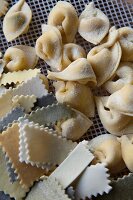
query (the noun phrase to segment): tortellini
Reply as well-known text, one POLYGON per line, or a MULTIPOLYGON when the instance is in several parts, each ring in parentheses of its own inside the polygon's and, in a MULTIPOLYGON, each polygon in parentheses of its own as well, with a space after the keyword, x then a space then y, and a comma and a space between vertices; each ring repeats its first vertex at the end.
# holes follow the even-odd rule
POLYGON ((99 44, 106 35, 108 33, 109 27, 109 20, 107 16, 100 10, 96 8, 93 2, 92 2, 87 5, 86 5, 85 9, 81 14, 79 18, 79 26, 78 31, 81 36, 86 40, 94 44, 99 44))
POLYGON ((86 54, 84 49, 79 45, 72 43, 67 43, 69 44, 65 44, 63 47, 62 63, 62 70, 66 68, 66 66, 67 68, 70 63, 71 65, 71 63, 79 58, 86 58, 86 54))
POLYGON ((117 42, 118 36, 118 32, 113 26, 110 30, 110 32, 106 42, 100 45, 95 47, 88 53, 87 58, 91 65, 96 75, 97 80, 97 84, 98 88, 100 86, 113 76, 119 65, 119 64, 121 57, 121 48, 119 44, 119 42, 117 42))
POLYGON ((121 89, 110 95, 107 102, 107 107, 111 109, 113 109, 123 114, 128 115, 133 117, 133 85, 128 84, 126 85, 121 89))
POLYGON ((48 75, 47 77, 52 80, 57 80, 72 81, 76 81, 82 84, 87 84, 89 82, 91 84, 95 85, 96 83, 96 77, 91 66, 87 60, 88 59, 82 58, 80 58, 70 64, 67 68, 60 72, 52 72, 48 71, 48 75))
POLYGON ((119 140, 121 143, 122 156, 125 163, 128 169, 132 172, 133 172, 133 155, 132 157, 133 153, 133 134, 128 134, 130 135, 123 135, 119 140))
POLYGON ((94 155, 95 157, 93 161, 95 164, 99 162, 104 163, 106 163, 108 168, 109 168, 110 172, 115 173, 119 172, 126 167, 125 166, 123 159, 122 160, 121 146, 120 142, 117 139, 117 137, 109 134, 104 134, 106 135, 101 135, 91 140, 88 144, 89 148, 94 155))
POLYGON ((92 121, 88 118, 82 113, 74 109, 72 109, 76 112, 76 116, 74 116, 74 117, 58 123, 57 125, 57 129, 63 137, 67 137, 66 138, 74 141, 77 140, 83 136, 91 126, 92 125, 92 121))
POLYGON ((78 17, 75 8, 69 3, 65 1, 58 1, 57 4, 53 8, 50 13, 48 17, 48 25, 52 25, 57 27, 60 32, 62 37, 63 43, 68 43, 73 42, 78 28, 78 17))
POLYGON ((118 90, 119 90, 124 86, 127 84, 133 84, 133 63, 129 62, 122 62, 119 67, 115 74, 115 75, 112 79, 108 81, 104 84, 104 88, 111 94, 117 91, 118 90))
POLYGON ((59 31, 56 27, 49 25, 47 25, 43 24, 42 29, 42 36, 41 36, 37 39, 35 48, 36 50, 37 55, 41 58, 51 67, 52 71, 56 71, 60 70, 62 55, 62 40, 61 35, 59 31))
POLYGON ((36 65, 38 61, 38 57, 36 55, 35 48, 29 46, 21 45, 16 45, 18 46, 9 47, 6 51, 4 55, 4 59, 6 63, 6 67, 10 72, 22 70, 27 69, 27 70, 29 69, 33 69, 36 65))
POLYGON ((27 32, 32 18, 32 13, 30 8, 26 2, 24 1, 26 0, 19 0, 15 5, 11 7, 9 11, 7 13, 4 19, 3 24, 3 31, 6 38, 8 42, 12 41, 13 40, 19 36, 27 32))
POLYGON ((133 129, 133 117, 131 116, 124 115, 112 109, 108 109, 107 107, 108 97, 95 97, 98 113, 101 121, 105 129, 110 133, 114 135, 120 136, 124 134, 131 134, 133 129))
POLYGON ((6 14, 6 13, 8 9, 8 2, 5 0, 0 0, 0 17, 6 14))
POLYGON ((74 82, 68 82, 58 81, 54 83, 55 91, 56 98, 59 103, 64 103, 68 104, 72 107, 78 110, 83 113, 89 117, 94 117, 95 111, 94 101, 92 93, 89 87, 85 85, 74 82))
POLYGON ((122 50, 122 59, 121 59, 122 61, 133 62, 133 29, 129 27, 123 27, 118 29, 119 33, 119 40, 122 50))

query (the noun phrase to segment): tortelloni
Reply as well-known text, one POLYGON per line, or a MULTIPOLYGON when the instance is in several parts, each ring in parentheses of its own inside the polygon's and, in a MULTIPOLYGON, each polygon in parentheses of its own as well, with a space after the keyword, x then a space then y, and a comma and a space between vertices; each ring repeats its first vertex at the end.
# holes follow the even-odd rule
POLYGON ((118 36, 118 32, 113 26, 110 30, 109 35, 106 42, 100 45, 95 47, 88 53, 87 58, 91 65, 96 75, 97 79, 97 86, 99 87, 113 76, 119 65, 121 57, 121 48, 119 44, 119 42, 117 42, 118 36))
POLYGON ((35 48, 29 46, 21 45, 16 45, 18 46, 9 47, 6 51, 4 55, 4 60, 6 63, 6 67, 10 72, 22 70, 27 69, 25 70, 29 69, 33 69, 36 65, 38 61, 38 57, 36 55, 35 48))
POLYGON ((48 75, 47 77, 52 80, 57 80, 70 81, 74 81, 78 82, 82 84, 90 84, 95 85, 96 83, 96 77, 94 72, 91 66, 87 60, 88 59, 82 58, 80 58, 70 64, 67 68, 60 72, 52 72, 48 71, 48 75))
POLYGON ((42 59, 51 67, 52 71, 56 71, 60 70, 62 55, 62 40, 61 35, 59 31, 56 27, 48 25, 43 24, 42 27, 42 36, 41 36, 37 39, 35 48, 36 50, 36 54, 42 59))
POLYGON ((133 126, 133 117, 131 116, 124 115, 112 109, 108 109, 107 106, 108 97, 95 97, 96 103, 97 108, 100 119, 105 129, 110 133, 114 135, 120 136, 124 134, 132 134, 133 126))
POLYGON ((79 26, 78 31, 81 36, 86 40, 94 44, 99 44, 106 35, 108 33, 109 27, 109 20, 107 16, 100 10, 96 8, 93 2, 92 2, 87 5, 86 5, 85 9, 81 14, 79 18, 79 26))
POLYGON ((125 163, 128 169, 132 172, 133 172, 133 155, 132 157, 133 153, 133 134, 128 134, 130 135, 123 135, 119 140, 121 143, 122 156, 125 163))
POLYGON ((64 69, 70 64, 74 61, 78 59, 79 58, 86 58, 86 54, 84 49, 79 45, 72 43, 68 43, 70 44, 65 44, 63 47, 62 63, 62 70, 64 69))
POLYGON ((73 42, 78 28, 78 17, 75 8, 69 3, 65 1, 58 1, 58 3, 53 8, 50 13, 48 17, 48 24, 51 25, 56 26, 60 32, 62 36, 63 43, 68 43, 73 42))
POLYGON ((125 168, 125 165, 123 159, 122 160, 121 146, 120 142, 117 139, 117 137, 109 134, 104 134, 106 135, 101 135, 95 138, 90 141, 89 141, 88 145, 90 150, 94 155, 95 157, 93 161, 94 164, 101 162, 102 163, 106 163, 111 173, 117 173, 121 171, 121 170, 125 168))
POLYGON ((30 7, 28 5, 25 1, 26 0, 19 0, 15 5, 11 7, 9 11, 7 13, 4 19, 3 24, 3 31, 6 38, 8 42, 13 40, 19 36, 27 32, 32 18, 32 13, 30 7))
POLYGON ((0 0, 0 17, 6 14, 6 13, 8 9, 8 2, 5 0, 0 0))
POLYGON ((123 27, 118 29, 119 35, 119 40, 122 50, 122 57, 121 59, 122 61, 133 62, 133 29, 129 27, 123 27))
POLYGON ((129 62, 122 62, 119 67, 112 79, 111 79, 104 84, 104 88, 111 94, 117 91, 118 90, 119 90, 127 84, 132 84, 133 86, 133 63, 129 62))
POLYGON ((113 109, 125 115, 132 116, 133 118, 133 85, 128 84, 126 85, 121 89, 110 95, 107 102, 107 106, 108 108, 113 109))
POLYGON ((68 104, 72 107, 78 110, 83 113, 89 117, 94 117, 95 111, 94 101, 92 93, 89 87, 85 85, 74 82, 68 82, 58 81, 54 83, 55 91, 56 98, 59 103, 64 103, 68 104))
POLYGON ((60 134, 64 137, 66 138, 74 141, 80 139, 87 131, 91 126, 93 124, 91 120, 82 113, 74 109, 72 109, 76 112, 76 116, 75 116, 72 118, 57 123, 57 127, 56 128, 59 133, 60 134))

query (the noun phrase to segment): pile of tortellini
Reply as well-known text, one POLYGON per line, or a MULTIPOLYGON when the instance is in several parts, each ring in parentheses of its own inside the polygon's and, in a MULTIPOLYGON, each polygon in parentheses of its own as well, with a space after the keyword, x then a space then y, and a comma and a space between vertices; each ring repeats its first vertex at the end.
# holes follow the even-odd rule
MULTIPOLYGON (((91 146, 92 151, 97 155, 97 160, 94 162, 106 162, 113 173, 122 170, 125 166, 124 161, 131 172, 133 169, 133 160, 130 154, 133 154, 133 147, 132 143, 133 137, 133 65, 133 29, 129 27, 124 27, 117 29, 115 27, 111 27, 107 16, 101 11, 95 7, 94 3, 90 3, 86 5, 85 9, 78 18, 76 11, 70 3, 59 1, 51 11, 48 17, 48 23, 42 25, 42 35, 37 39, 35 48, 37 55, 47 63, 50 67, 52 71, 48 71, 48 79, 54 80, 55 94, 58 102, 68 104, 83 113, 88 117, 94 117, 95 113, 94 98, 95 100, 99 116, 103 125, 107 131, 115 136, 107 135, 96 138, 96 144, 91 146), (75 43, 75 36, 77 32, 87 41, 97 46, 93 47, 86 56, 85 50, 79 45, 75 43), (101 86, 108 92, 109 96, 98 96, 94 97, 90 89, 101 86), (119 140, 116 136, 122 136, 119 140)), ((73 122, 72 120, 70 125, 69 123, 68 129, 71 129, 73 122)), ((84 123, 82 125, 83 128, 84 123)))
MULTIPOLYGON (((59 103, 64 103, 83 113, 82 121, 80 117, 77 119, 70 119, 67 121, 58 123, 56 127, 57 130, 67 130, 64 136, 67 138, 74 140, 80 139, 82 136, 92 124, 89 118, 93 118, 95 115, 95 102, 100 119, 105 129, 113 135, 99 136, 90 143, 90 149, 93 151, 97 158, 94 162, 106 162, 113 173, 125 168, 125 163, 129 170, 133 172, 133 160, 132 156, 133 152, 133 74, 133 29, 129 27, 123 27, 118 29, 114 27, 110 27, 110 23, 108 18, 102 11, 95 7, 94 3, 89 3, 79 17, 74 7, 69 3, 65 1, 58 1, 49 14, 47 24, 42 24, 42 35, 37 39, 35 47, 35 53, 33 50, 30 55, 32 57, 36 53, 37 57, 34 57, 28 66, 32 69, 36 64, 38 56, 45 61, 49 66, 51 71, 48 70, 48 79, 53 80, 53 84, 55 88, 55 94, 56 98, 59 103), (88 42, 98 46, 93 47, 86 55, 85 49, 76 43, 75 37, 77 32, 88 42), (101 87, 108 92, 108 96, 93 96, 92 90, 98 87, 101 87), (72 130, 75 125, 74 134, 75 136, 77 131, 77 136, 69 137, 69 130, 72 130), (116 136, 121 136, 121 138, 117 138, 116 136)), ((16 5, 9 10, 4 19, 3 26, 3 30, 7 41, 11 41, 23 34, 27 32, 32 18, 32 13, 29 7, 24 0, 20 0, 16 5)), ((16 71, 25 69, 28 61, 23 59, 25 50, 18 46, 8 49, 4 57, 7 63, 9 61, 17 54, 16 62, 12 65, 11 61, 7 66, 9 71, 16 71)))

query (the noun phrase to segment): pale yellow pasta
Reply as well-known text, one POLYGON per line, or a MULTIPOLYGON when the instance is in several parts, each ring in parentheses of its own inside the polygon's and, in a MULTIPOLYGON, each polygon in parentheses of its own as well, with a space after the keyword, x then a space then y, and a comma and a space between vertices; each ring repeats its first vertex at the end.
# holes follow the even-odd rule
POLYGON ((33 69, 36 65, 38 61, 38 57, 36 55, 35 49, 33 47, 22 45, 16 45, 18 46, 9 47, 6 51, 4 55, 4 59, 6 63, 6 67, 10 72, 22 70, 27 69, 27 70, 29 69, 33 69))
POLYGON ((52 71, 58 71, 60 70, 62 55, 62 40, 61 35, 59 31, 56 27, 49 25, 42 24, 42 32, 43 34, 37 39, 35 48, 36 50, 36 54, 42 59, 51 67, 52 71))
POLYGON ((122 50, 122 59, 121 59, 122 61, 133 62, 133 29, 129 27, 123 27, 118 29, 119 33, 119 40, 122 50))
POLYGON ((120 136, 124 134, 131 134, 133 129, 133 117, 131 116, 124 115, 112 109, 108 109, 107 107, 108 97, 95 97, 96 103, 97 108, 100 119, 105 129, 110 133, 114 135, 120 136))
POLYGON ((112 79, 111 79, 104 84, 104 88, 111 94, 119 90, 127 84, 133 84, 133 63, 129 62, 121 62, 118 69, 112 79))
POLYGON ((0 17, 6 14, 6 13, 8 9, 8 2, 5 0, 0 0, 0 17))
POLYGON ((133 150, 133 134, 128 134, 130 135, 123 135, 119 140, 121 143, 122 156, 125 163, 128 169, 132 172, 133 172, 133 156, 132 158, 133 150))
POLYGON ((74 141, 80 139, 87 131, 91 126, 94 123, 91 120, 82 113, 78 111, 73 109, 76 112, 76 116, 72 118, 68 119, 58 123, 57 126, 57 130, 59 130, 59 132, 63 137, 67 137, 66 138, 74 141))
POLYGON ((24 1, 26 0, 19 0, 17 3, 10 8, 5 17, 3 23, 3 31, 6 38, 8 42, 13 40, 19 36, 27 32, 29 28, 29 25, 31 21, 32 17, 32 13, 30 8, 26 2, 24 1))
POLYGON ((88 147, 89 145, 89 148, 95 157, 93 161, 95 164, 100 162, 102 163, 106 163, 106 164, 109 169, 111 173, 117 173, 121 171, 125 166, 123 159, 122 160, 121 146, 120 142, 117 139, 117 137, 109 134, 106 134, 98 136, 90 141, 89 142, 88 147))
POLYGON ((67 43, 69 44, 65 44, 63 47, 62 63, 62 67, 61 70, 66 69, 64 68, 68 67, 69 63, 70 65, 71 63, 79 58, 85 58, 86 56, 85 50, 79 45, 72 43, 67 43))
POLYGON ((100 10, 96 8, 93 2, 92 2, 87 5, 86 5, 85 9, 81 14, 79 18, 79 26, 78 31, 81 36, 86 40, 94 44, 99 44, 106 35, 108 33, 109 27, 109 20, 107 16, 100 10))
POLYGON ((78 17, 75 8, 69 3, 65 1, 58 1, 56 5, 53 8, 50 13, 48 17, 48 24, 51 25, 56 26, 60 32, 62 36, 63 43, 68 43, 73 42, 78 28, 78 17))
POLYGON ((52 80, 57 80, 70 81, 74 81, 78 82, 82 84, 90 84, 95 85, 96 83, 96 77, 92 68, 90 64, 87 60, 88 59, 82 58, 80 58, 70 64, 67 68, 60 72, 54 72, 48 71, 48 75, 47 77, 52 80))
POLYGON ((96 75, 97 81, 97 85, 100 86, 113 76, 117 69, 118 68, 121 57, 121 48, 119 44, 119 42, 117 42, 118 36, 118 32, 113 26, 110 30, 109 36, 107 37, 107 41, 104 43, 91 49, 87 56, 87 58, 91 65, 96 75))
POLYGON ((68 104, 72 107, 78 110, 83 113, 89 117, 94 117, 95 111, 94 101, 92 93, 89 87, 85 85, 74 82, 68 82, 58 81, 54 83, 55 91, 56 98, 59 103, 64 103, 68 104))
POLYGON ((126 85, 121 89, 110 95, 107 102, 107 107, 111 109, 115 109, 114 110, 119 112, 125 115, 132 116, 133 118, 133 85, 128 84, 126 85))

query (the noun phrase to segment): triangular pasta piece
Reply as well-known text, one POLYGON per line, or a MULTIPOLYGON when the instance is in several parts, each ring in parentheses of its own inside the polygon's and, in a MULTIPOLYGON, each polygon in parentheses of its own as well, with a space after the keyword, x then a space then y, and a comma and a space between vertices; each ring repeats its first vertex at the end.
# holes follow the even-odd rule
POLYGON ((30 8, 28 4, 24 1, 26 0, 19 0, 17 3, 10 8, 5 17, 3 23, 3 31, 6 38, 8 42, 9 42, 28 31, 29 25, 31 21, 32 17, 32 13, 30 8))
POLYGON ((81 175, 77 181, 75 188, 75 199, 78 200, 82 199, 85 200, 86 198, 90 198, 89 199, 93 196, 95 196, 95 198, 98 194, 103 195, 104 192, 108 194, 112 188, 110 185, 109 174, 108 175, 108 170, 103 163, 101 164, 97 163, 99 164, 94 165, 90 165, 92 166, 86 168, 82 175, 81 175))
POLYGON ((0 135, 0 143, 4 151, 9 158, 11 163, 12 163, 13 168, 14 168, 16 173, 17 173, 20 185, 25 188, 30 188, 36 180, 38 180, 41 176, 49 174, 47 172, 47 171, 40 168, 35 167, 29 164, 23 163, 25 162, 21 163, 19 160, 19 128, 18 124, 13 124, 13 126, 9 128, 4 132, 0 135))
POLYGON ((86 40, 94 44, 99 44, 106 35, 108 33, 109 27, 109 20, 107 16, 100 10, 96 8, 93 2, 92 2, 87 5, 86 5, 85 9, 81 14, 79 18, 79 26, 78 31, 81 36, 86 40))
POLYGON ((15 198, 15 200, 21 200, 25 197, 27 192, 28 192, 28 189, 22 188, 22 187, 19 183, 18 181, 17 181, 13 183, 10 182, 7 170, 6 169, 6 162, 4 156, 4 155, 1 149, 0 150, 0 191, 4 191, 5 194, 9 194, 10 198, 15 198))
POLYGON ((119 42, 117 42, 118 34, 118 32, 113 26, 110 30, 109 35, 106 42, 102 44, 91 49, 87 56, 87 58, 91 65, 96 75, 98 88, 100 86, 113 76, 119 65, 119 64, 121 57, 121 48, 119 44, 119 42))
POLYGON ((70 199, 65 193, 65 191, 57 180, 51 177, 52 178, 46 177, 44 177, 43 181, 41 181, 35 184, 35 185, 31 190, 27 196, 25 200, 50 200, 54 199, 55 200, 70 200, 70 199))
POLYGON ((59 103, 65 103, 78 110, 83 113, 89 117, 94 117, 95 111, 95 107, 94 102, 93 95, 89 87, 85 85, 77 83, 78 82, 68 82, 58 81, 53 83, 55 88, 55 94, 56 98, 59 103))
POLYGON ((60 72, 52 72, 48 71, 48 75, 47 77, 52 80, 57 80, 72 81, 76 81, 82 84, 87 84, 89 82, 94 85, 96 84, 96 78, 92 68, 90 64, 87 60, 88 59, 82 58, 80 58, 70 64, 67 68, 60 72))
POLYGON ((66 120, 63 120, 58 122, 56 127, 58 132, 59 132, 59 134, 68 139, 70 139, 74 141, 80 139, 87 131, 92 125, 93 123, 91 120, 82 113, 74 109, 71 110, 75 111, 76 115, 75 117, 70 118, 66 120))

